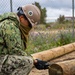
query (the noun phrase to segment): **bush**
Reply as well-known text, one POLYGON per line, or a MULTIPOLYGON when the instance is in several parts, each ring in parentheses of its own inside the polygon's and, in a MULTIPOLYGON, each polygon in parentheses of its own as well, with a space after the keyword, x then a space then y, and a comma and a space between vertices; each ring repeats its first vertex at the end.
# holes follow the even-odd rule
POLYGON ((65 45, 73 42, 75 39, 73 39, 72 34, 71 32, 60 32, 58 40, 56 40, 56 45, 59 46, 65 45))
MULTIPOLYGON (((46 50, 56 47, 64 45, 71 43, 75 41, 75 39, 73 39, 72 34, 72 33, 68 31, 69 32, 61 32, 56 34, 48 33, 39 33, 36 35, 31 34, 29 38, 28 44, 28 48, 26 50, 27 53, 30 54, 38 52, 45 50, 46 50)), ((75 38, 75 37, 74 36, 74 38, 75 38)))

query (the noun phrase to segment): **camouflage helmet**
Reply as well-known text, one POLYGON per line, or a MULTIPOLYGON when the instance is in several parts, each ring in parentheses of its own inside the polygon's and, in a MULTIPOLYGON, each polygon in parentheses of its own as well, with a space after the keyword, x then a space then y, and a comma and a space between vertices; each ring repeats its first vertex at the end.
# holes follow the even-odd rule
POLYGON ((37 24, 38 24, 38 23, 40 19, 41 14, 39 8, 37 6, 30 4, 23 6, 22 7, 23 12, 31 24, 33 26, 37 24))

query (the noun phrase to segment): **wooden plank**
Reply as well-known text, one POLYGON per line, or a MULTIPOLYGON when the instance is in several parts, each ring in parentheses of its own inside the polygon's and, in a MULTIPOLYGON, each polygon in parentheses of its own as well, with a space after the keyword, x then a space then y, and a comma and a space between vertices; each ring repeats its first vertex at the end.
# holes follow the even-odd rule
POLYGON ((49 69, 49 75, 75 75, 75 59, 71 59, 73 60, 62 61, 64 62, 58 62, 54 64, 51 65, 49 69))
POLYGON ((69 44, 55 48, 47 50, 40 52, 32 54, 31 54, 34 59, 40 59, 46 61, 56 58, 65 54, 69 53, 73 51, 75 51, 75 43, 71 43, 69 44))

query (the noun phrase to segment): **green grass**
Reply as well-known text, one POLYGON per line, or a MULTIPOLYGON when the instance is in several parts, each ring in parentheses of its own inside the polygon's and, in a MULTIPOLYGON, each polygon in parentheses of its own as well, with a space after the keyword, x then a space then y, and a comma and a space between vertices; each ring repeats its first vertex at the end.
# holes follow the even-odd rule
MULTIPOLYGON (((64 45, 71 43, 75 41, 75 36, 73 39, 72 34, 73 33, 69 31, 67 32, 61 32, 60 30, 60 33, 53 34, 49 33, 45 33, 37 32, 39 33, 35 35, 31 34, 30 35, 28 43, 28 46, 26 50, 27 53, 30 54, 42 51, 50 49, 56 47, 64 45)), ((45 31, 44 30, 44 32, 45 32, 45 31)))

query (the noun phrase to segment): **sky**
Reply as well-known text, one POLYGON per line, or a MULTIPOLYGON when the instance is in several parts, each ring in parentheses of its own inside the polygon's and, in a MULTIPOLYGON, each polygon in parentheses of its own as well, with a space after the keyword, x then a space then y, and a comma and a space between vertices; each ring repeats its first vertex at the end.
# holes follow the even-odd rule
MULTIPOLYGON (((41 6, 43 9, 45 7, 47 11, 46 15, 47 13, 47 18, 54 19, 58 18, 60 16, 58 15, 63 15, 67 17, 70 16, 72 16, 72 0, 12 0, 13 4, 12 2, 13 7, 13 11, 16 12, 18 7, 24 5, 34 3, 34 2, 38 2, 41 6)), ((0 14, 4 13, 5 12, 10 12, 10 0, 0 0, 0 14)), ((75 2, 74 3, 75 5, 75 2)))

